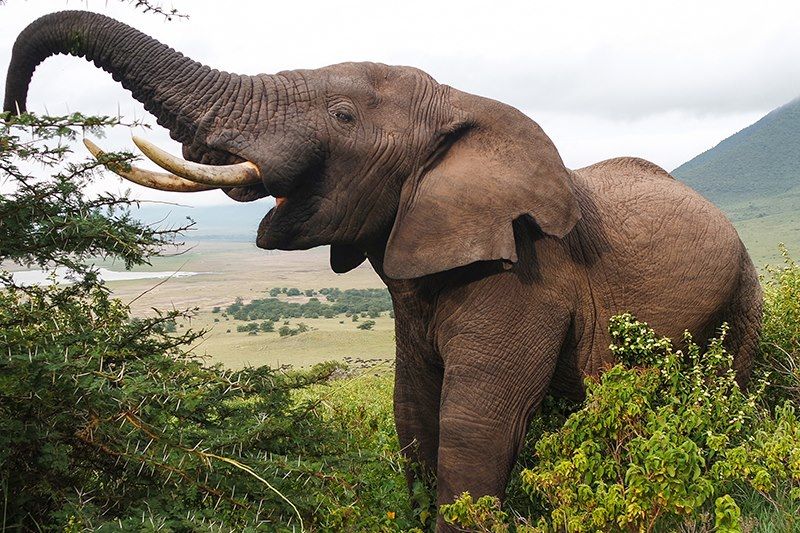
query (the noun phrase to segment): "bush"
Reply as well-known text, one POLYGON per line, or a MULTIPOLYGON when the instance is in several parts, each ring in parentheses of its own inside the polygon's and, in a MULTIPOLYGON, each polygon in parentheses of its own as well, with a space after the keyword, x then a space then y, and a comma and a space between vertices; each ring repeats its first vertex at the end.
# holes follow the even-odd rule
POLYGON ((393 390, 393 373, 387 373, 372 377, 371 373, 352 378, 323 383, 297 392, 297 399, 319 405, 316 412, 329 433, 319 444, 329 451, 324 463, 324 472, 330 481, 325 492, 327 500, 316 515, 319 531, 350 531, 369 532, 410 531, 414 528, 430 528, 434 522, 427 503, 436 499, 420 485, 416 484, 410 501, 403 469, 406 463, 400 451, 394 426, 392 402, 393 390))
POLYGON ((259 324, 255 322, 249 322, 249 323, 237 325, 236 330, 238 332, 248 332, 246 333, 257 332, 259 329, 259 324))
POLYGON ((309 327, 303 323, 299 323, 296 328, 292 328, 286 325, 282 326, 278 331, 281 337, 289 336, 293 336, 309 331, 309 327))
POLYGON ((767 274, 762 282, 765 294, 763 327, 761 341, 760 355, 756 362, 756 373, 769 376, 768 398, 773 406, 782 404, 784 400, 791 399, 796 405, 800 405, 800 267, 791 259, 784 245, 780 245, 780 250, 784 260, 783 267, 767 267, 767 274))
MULTIPOLYGON (((316 297, 310 297, 308 301, 304 303, 282 301, 275 297, 260 299, 254 299, 245 305, 240 297, 226 310, 237 320, 258 320, 265 319, 275 321, 287 318, 317 318, 321 316, 327 318, 332 318, 339 314, 344 313, 348 316, 360 314, 376 317, 382 312, 391 310, 392 306, 391 298, 387 289, 348 289, 344 291, 337 289, 322 289, 319 294, 326 296, 326 301, 322 301, 316 297)), ((299 289, 288 289, 287 294, 296 295, 301 294, 299 289)))
POLYGON ((115 121, 75 115, 68 117, 0 116, 0 163, 12 193, 0 193, 0 260, 45 268, 70 267, 75 272, 73 285, 17 286, 8 272, 0 272, 0 491, 3 502, 3 528, 12 531, 157 531, 249 531, 297 529, 300 521, 311 530, 325 529, 328 523, 356 532, 413 524, 391 421, 391 379, 383 380, 378 390, 362 382, 350 394, 327 399, 323 408, 324 387, 305 395, 304 386, 325 381, 336 366, 327 364, 305 372, 275 371, 265 367, 230 371, 206 363, 185 350, 199 339, 200 332, 168 333, 175 320, 190 317, 190 312, 156 312, 152 318, 133 318, 128 307, 113 297, 88 264, 98 257, 116 259, 128 266, 140 264, 174 237, 174 232, 141 225, 129 215, 127 199, 106 195, 85 199, 80 192, 99 163, 65 164, 66 144, 59 138, 115 121), (17 166, 20 159, 27 169, 55 168, 52 177, 31 176, 17 166))
MULTIPOLYGON (((547 512, 516 523, 533 531, 570 531, 677 530, 687 522, 713 524, 716 531, 740 531, 743 515, 736 500, 759 499, 763 502, 787 501, 769 520, 791 526, 800 507, 795 499, 800 499, 800 424, 791 403, 777 408, 773 417, 759 402, 767 383, 756 383, 748 395, 736 385, 731 356, 723 350, 724 327, 719 338, 712 340, 704 354, 688 337, 686 354, 673 349, 670 340, 657 337, 650 328, 627 314, 612 318, 610 329, 614 343, 610 346, 619 363, 604 373, 599 380, 587 379, 587 398, 582 408, 568 417, 562 428, 543 436, 535 445, 536 465, 521 471, 522 486, 532 497, 544 500, 547 512)), ((452 522, 467 525, 487 502, 473 502, 463 495, 454 505, 442 507, 445 514, 452 522)), ((497 521, 499 515, 493 514, 486 520, 497 521)))
POLYGON ((377 323, 373 320, 368 320, 358 325, 357 328, 363 330, 371 330, 374 326, 377 323))
MULTIPOLYGON (((317 459, 323 450, 310 446, 329 436, 310 405, 294 400, 292 391, 328 378, 334 367, 329 365, 302 373, 277 372, 267 368, 228 371, 208 365, 185 350, 200 338, 200 332, 174 333, 175 320, 190 317, 191 312, 158 312, 151 318, 133 318, 128 307, 113 297, 90 265, 97 257, 115 258, 127 266, 141 264, 175 237, 175 231, 144 226, 129 215, 130 200, 103 193, 88 200, 81 192, 99 163, 68 164, 63 159, 68 152, 63 137, 75 138, 76 131, 93 131, 116 120, 74 114, 68 117, 39 117, 29 114, 18 117, 0 116, 0 159, 5 180, 12 182, 11 193, 0 193, 0 260, 44 268, 67 267, 73 271, 73 284, 19 287, 8 272, 0 272, 0 489, 3 499, 3 527, 12 530, 140 530, 144 528, 190 531, 294 526, 301 520, 311 521, 325 493, 317 479, 317 463, 286 457, 299 451, 317 459), (52 177, 29 175, 25 169, 54 168, 52 177)), ((128 159, 109 153, 104 159, 124 164, 128 159)))

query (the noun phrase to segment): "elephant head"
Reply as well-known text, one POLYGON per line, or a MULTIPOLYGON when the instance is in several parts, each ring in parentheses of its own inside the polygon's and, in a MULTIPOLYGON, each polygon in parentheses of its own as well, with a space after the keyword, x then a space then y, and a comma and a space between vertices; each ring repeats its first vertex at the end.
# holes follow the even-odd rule
POLYGON ((65 53, 82 56, 111 73, 183 146, 183 162, 139 141, 146 154, 172 173, 158 174, 135 169, 123 174, 153 188, 188 191, 220 188, 234 200, 251 201, 272 194, 277 206, 267 213, 258 229, 257 246, 269 249, 304 249, 330 243, 332 269, 342 273, 362 263, 366 253, 380 255, 388 277, 413 278, 483 260, 516 260, 512 221, 528 214, 545 234, 561 237, 570 231, 580 216, 570 178, 554 145, 536 123, 514 108, 440 84, 419 69, 371 63, 344 63, 323 68, 244 76, 215 70, 196 62, 132 28, 107 17, 87 12, 60 12, 40 18, 23 31, 15 44, 7 79, 4 110, 24 110, 28 86, 36 65, 52 54, 65 53))

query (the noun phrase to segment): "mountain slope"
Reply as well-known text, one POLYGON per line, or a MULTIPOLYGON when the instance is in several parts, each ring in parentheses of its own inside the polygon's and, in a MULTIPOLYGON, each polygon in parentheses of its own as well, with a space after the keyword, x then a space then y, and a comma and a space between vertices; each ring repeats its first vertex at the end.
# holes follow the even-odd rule
POLYGON ((795 257, 800 256, 800 97, 774 110, 755 123, 722 141, 715 147, 699 155, 672 171, 675 177, 685 182, 724 210, 736 226, 756 263, 775 262, 778 242, 785 242, 795 257))
POLYGON ((713 148, 697 156, 674 170, 673 174, 712 200, 722 205, 748 200, 752 198, 779 195, 800 184, 800 97, 774 110, 755 123, 726 139, 713 148))
POLYGON ((195 226, 185 234, 185 238, 190 241, 205 240, 219 240, 231 242, 255 242, 256 236, 256 231, 261 220, 274 204, 270 199, 256 202, 242 203, 231 202, 224 205, 219 205, 192 207, 181 205, 171 205, 143 203, 134 213, 136 217, 144 222, 161 227, 178 227, 187 223, 187 218, 193 219, 195 226))

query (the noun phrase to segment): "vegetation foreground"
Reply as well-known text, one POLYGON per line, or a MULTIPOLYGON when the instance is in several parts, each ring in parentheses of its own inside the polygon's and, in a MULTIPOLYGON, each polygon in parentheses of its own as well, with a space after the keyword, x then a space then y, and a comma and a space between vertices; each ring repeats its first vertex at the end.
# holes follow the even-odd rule
MULTIPOLYGON (((80 192, 98 164, 64 164, 65 148, 54 140, 75 135, 76 128, 97 128, 115 123, 112 118, 12 116, 0 132, 0 164, 19 187, 0 199, 0 259, 49 268, 65 266, 75 270, 75 284, 21 287, 4 273, 0 295, 0 486, 3 500, 2 531, 88 531, 381 531, 432 530, 437 512, 469 531, 791 531, 800 528, 800 426, 795 409, 800 400, 800 268, 789 260, 765 278, 766 312, 758 375, 746 393, 737 387, 724 346, 725 329, 707 348, 691 345, 682 353, 630 315, 616 316, 610 325, 618 364, 587 384, 587 399, 575 407, 551 400, 535 418, 505 505, 466 494, 441 510, 435 509, 430 488, 418 482, 408 492, 402 459, 392 421, 392 372, 388 364, 355 374, 333 362, 302 371, 264 367, 228 370, 192 355, 189 349, 202 333, 173 327, 188 312, 171 311, 136 319, 85 264, 98 255, 140 265, 175 237, 175 231, 144 226, 128 215, 129 200, 106 195, 88 201, 80 192), (32 177, 16 166, 19 160, 54 167, 51 178, 32 177)), ((303 308, 265 299, 258 304, 225 310, 260 325, 284 319, 290 310, 304 316, 330 312, 317 301, 303 308)), ((371 308, 345 311, 378 315, 386 311, 384 301, 371 308)), ((106 156, 125 165, 125 154, 106 156)))

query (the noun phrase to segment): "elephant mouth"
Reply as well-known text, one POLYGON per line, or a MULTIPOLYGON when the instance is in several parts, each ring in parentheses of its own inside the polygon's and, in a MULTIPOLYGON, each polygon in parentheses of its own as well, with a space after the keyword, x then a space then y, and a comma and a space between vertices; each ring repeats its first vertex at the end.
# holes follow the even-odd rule
POLYGON ((262 219, 257 230, 256 246, 263 249, 269 248, 268 230, 271 222, 278 208, 277 205, 270 209, 262 219))
POLYGON ((259 224, 257 231, 256 243, 257 247, 264 249, 276 249, 278 244, 270 231, 272 223, 276 216, 280 217, 287 208, 287 201, 286 197, 275 197, 276 205, 268 211, 259 224))

